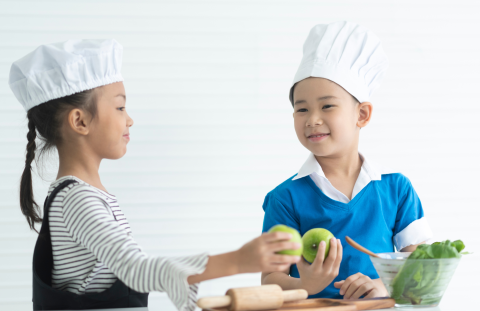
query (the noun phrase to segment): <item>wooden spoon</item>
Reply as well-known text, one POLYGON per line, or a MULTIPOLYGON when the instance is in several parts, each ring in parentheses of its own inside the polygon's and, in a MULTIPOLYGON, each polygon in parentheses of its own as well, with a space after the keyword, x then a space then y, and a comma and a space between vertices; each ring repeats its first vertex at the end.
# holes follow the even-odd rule
POLYGON ((359 244, 349 237, 347 235, 345 238, 348 243, 349 244, 356 249, 366 254, 374 257, 381 258, 381 257, 369 250, 359 244))

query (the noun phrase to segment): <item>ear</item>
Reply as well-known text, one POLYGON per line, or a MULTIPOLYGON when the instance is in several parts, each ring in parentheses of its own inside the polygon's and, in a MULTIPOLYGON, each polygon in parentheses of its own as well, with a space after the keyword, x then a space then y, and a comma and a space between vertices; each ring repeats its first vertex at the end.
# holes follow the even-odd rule
POLYGON ((68 114, 67 123, 70 128, 75 132, 79 134, 84 136, 88 134, 90 129, 89 126, 91 122, 91 116, 83 111, 83 110, 76 108, 71 110, 68 114))
POLYGON ((360 129, 361 128, 365 127, 370 121, 372 116, 373 106, 370 102, 363 102, 358 105, 358 118, 357 125, 360 129))

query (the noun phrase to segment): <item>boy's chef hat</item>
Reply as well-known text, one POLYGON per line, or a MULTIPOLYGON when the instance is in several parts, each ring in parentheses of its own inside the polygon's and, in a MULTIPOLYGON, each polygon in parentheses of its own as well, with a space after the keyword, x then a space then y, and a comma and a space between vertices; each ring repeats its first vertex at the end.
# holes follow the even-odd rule
POLYGON ((33 51, 12 64, 9 79, 9 85, 16 97, 24 107, 26 111, 44 102, 108 84, 124 81, 120 72, 122 59, 123 47, 114 39, 107 40, 69 40, 64 42, 42 45, 33 51))
POLYGON ((319 77, 328 79, 340 85, 360 102, 369 101, 371 94, 380 84, 388 67, 388 60, 378 37, 366 28, 350 22, 343 21, 329 24, 319 24, 313 27, 303 46, 303 57, 290 90, 290 100, 293 106, 293 90, 296 83, 309 77, 319 77))

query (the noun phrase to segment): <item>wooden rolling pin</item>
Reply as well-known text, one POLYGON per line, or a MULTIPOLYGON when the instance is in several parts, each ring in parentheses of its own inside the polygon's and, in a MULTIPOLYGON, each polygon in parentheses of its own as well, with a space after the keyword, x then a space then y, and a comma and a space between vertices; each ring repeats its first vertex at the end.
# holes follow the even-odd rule
POLYGON ((308 295, 307 291, 302 289, 294 290, 289 290, 283 291, 279 285, 274 284, 270 285, 267 285, 255 287, 235 288, 228 290, 225 296, 209 297, 200 298, 197 302, 197 306, 204 309, 227 307, 232 311, 266 310, 271 309, 277 309, 281 307, 284 302, 306 299, 308 295))

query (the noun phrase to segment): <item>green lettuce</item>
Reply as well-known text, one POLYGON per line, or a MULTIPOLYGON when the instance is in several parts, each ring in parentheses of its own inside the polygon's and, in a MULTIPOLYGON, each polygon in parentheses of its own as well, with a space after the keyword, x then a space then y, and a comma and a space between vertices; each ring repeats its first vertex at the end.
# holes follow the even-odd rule
POLYGON ((422 304, 422 297, 428 294, 434 294, 435 288, 442 288, 441 284, 437 284, 441 281, 442 267, 440 261, 429 262, 428 259, 451 258, 457 258, 461 257, 461 252, 465 247, 464 243, 460 240, 453 241, 448 240, 441 242, 436 242, 432 244, 422 244, 417 247, 415 251, 411 253, 394 279, 392 283, 392 293, 391 297, 395 299, 398 303, 422 304))

